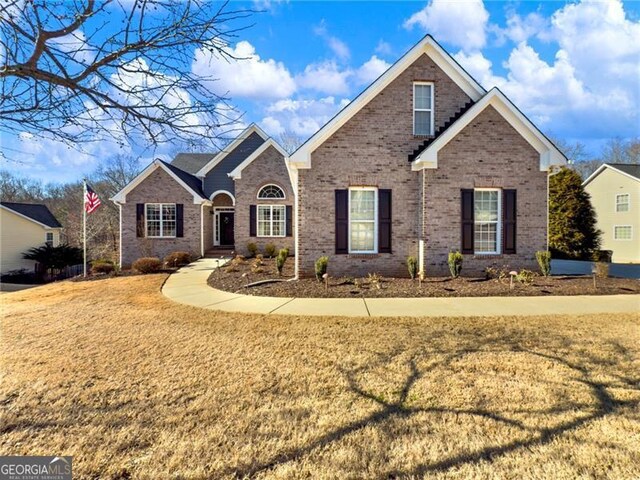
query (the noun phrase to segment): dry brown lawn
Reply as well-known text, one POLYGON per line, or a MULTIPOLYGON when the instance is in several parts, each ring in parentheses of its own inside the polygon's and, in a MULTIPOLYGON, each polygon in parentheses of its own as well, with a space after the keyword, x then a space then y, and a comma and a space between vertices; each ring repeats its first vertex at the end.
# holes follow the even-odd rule
POLYGON ((174 304, 158 293, 164 274, 75 283, 66 282, 1 296, 0 395, 0 454, 73 455, 75 478, 381 478, 640 479, 640 320, 637 315, 565 317, 460 319, 356 319, 222 314, 174 304))

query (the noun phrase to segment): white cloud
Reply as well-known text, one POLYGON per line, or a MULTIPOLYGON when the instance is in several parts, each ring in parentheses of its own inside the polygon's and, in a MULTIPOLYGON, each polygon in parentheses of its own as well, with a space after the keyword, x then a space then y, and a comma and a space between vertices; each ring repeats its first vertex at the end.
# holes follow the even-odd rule
POLYGON ((231 97, 241 97, 253 99, 262 99, 285 98, 294 93, 296 86, 293 78, 282 62, 278 62, 272 59, 263 60, 256 53, 254 46, 246 41, 241 41, 233 48, 227 46, 226 50, 232 58, 223 58, 219 55, 203 48, 196 50, 192 69, 194 73, 210 79, 210 89, 220 95, 224 95, 228 92, 231 97))
POLYGON ((324 39, 328 46, 339 60, 344 61, 349 60, 351 53, 349 48, 344 41, 330 34, 327 29, 324 19, 318 25, 313 28, 314 33, 324 39))
POLYGON ((523 17, 511 10, 507 15, 507 26, 502 32, 511 40, 517 43, 525 41, 534 36, 539 37, 544 36, 549 27, 549 20, 536 12, 532 12, 523 17))
POLYGON ((353 73, 350 69, 343 70, 333 61, 325 61, 325 62, 308 65, 305 69, 303 73, 296 77, 296 81, 300 87, 317 91, 322 93, 343 95, 348 93, 349 89, 348 80, 353 73))
POLYGON ((375 49, 375 52, 381 55, 386 56, 391 55, 393 51, 391 44, 388 43, 381 39, 380 39, 375 49))
POLYGON ((376 79, 390 67, 390 64, 374 55, 370 59, 361 66, 356 72, 356 78, 360 84, 368 84, 372 82, 376 79))
POLYGON ((448 43, 467 51, 477 50, 485 46, 487 26, 489 15, 481 0, 465 0, 453 2, 445 0, 430 0, 428 4, 421 10, 415 13, 404 22, 404 27, 410 30, 417 25, 426 33, 430 34, 439 41, 448 43))
POLYGON ((332 95, 317 99, 286 99, 275 102, 266 109, 266 116, 260 121, 266 131, 275 135, 287 129, 305 139, 314 133, 334 116, 337 112, 348 104, 350 100, 344 99, 338 100, 332 95))

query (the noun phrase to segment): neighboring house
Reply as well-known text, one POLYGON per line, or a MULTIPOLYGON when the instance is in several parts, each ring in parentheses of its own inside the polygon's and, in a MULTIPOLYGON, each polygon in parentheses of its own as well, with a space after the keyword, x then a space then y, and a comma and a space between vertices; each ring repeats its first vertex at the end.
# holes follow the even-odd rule
POLYGON ((459 249, 464 255, 463 273, 480 274, 490 265, 536 269, 535 251, 547 249, 547 191, 549 167, 566 164, 566 157, 496 88, 486 92, 430 35, 425 37, 289 157, 254 124, 227 148, 207 161, 206 157, 178 156, 171 165, 157 160, 113 199, 121 206, 122 264, 127 265, 137 257, 149 254, 161 256, 172 250, 189 250, 202 256, 213 245, 232 245, 243 254, 249 241, 287 246, 296 254, 296 276, 312 276, 315 262, 320 256, 329 256, 330 275, 365 275, 373 272, 389 276, 407 276, 406 257, 417 256, 421 271, 428 275, 446 275, 448 253, 459 249))
POLYGON ((127 266, 140 257, 149 256, 163 257, 172 251, 187 251, 196 256, 203 256, 208 251, 217 247, 247 254, 247 243, 254 242, 262 249, 266 243, 274 243, 278 248, 287 247, 294 252, 293 209, 295 195, 282 148, 253 123, 224 149, 216 154, 180 154, 170 163, 157 159, 111 199, 120 207, 121 228, 120 235, 120 265, 127 266))
POLYGON ((35 265, 34 261, 22 259, 23 253, 32 248, 41 246, 47 243, 57 247, 60 243, 60 233, 62 226, 45 205, 8 202, 1 201, 0 206, 0 272, 5 273, 12 270, 28 269, 32 270, 35 265))
POLYGON ((583 182, 586 191, 589 195, 597 216, 597 228, 602 231, 602 240, 601 249, 613 251, 612 261, 618 263, 640 262, 640 164, 604 164, 583 182))
POLYGON ((330 256, 329 267, 331 275, 362 275, 375 272, 385 275, 406 275, 406 258, 411 255, 419 259, 420 269, 428 275, 447 274, 447 253, 459 249, 464 255, 463 273, 480 274, 489 265, 536 268, 535 252, 547 248, 547 173, 550 166, 566 164, 566 157, 496 88, 486 92, 431 36, 426 36, 297 150, 289 159, 298 192, 297 266, 300 276, 312 276, 314 261, 322 255, 330 256))

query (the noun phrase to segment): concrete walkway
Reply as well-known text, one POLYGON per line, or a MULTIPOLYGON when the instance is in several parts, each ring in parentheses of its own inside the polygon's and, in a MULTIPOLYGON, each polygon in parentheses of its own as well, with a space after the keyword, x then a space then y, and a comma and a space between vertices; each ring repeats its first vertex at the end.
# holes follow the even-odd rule
POLYGON ((169 276, 162 289, 163 294, 175 302, 217 311, 267 314, 275 314, 366 317, 406 317, 442 316, 465 317, 488 316, 520 316, 564 314, 625 313, 640 313, 640 295, 585 296, 488 297, 404 298, 375 298, 371 299, 353 298, 326 299, 322 298, 291 298, 251 296, 221 291, 207 286, 207 280, 213 270, 228 260, 205 258, 186 266, 169 276))

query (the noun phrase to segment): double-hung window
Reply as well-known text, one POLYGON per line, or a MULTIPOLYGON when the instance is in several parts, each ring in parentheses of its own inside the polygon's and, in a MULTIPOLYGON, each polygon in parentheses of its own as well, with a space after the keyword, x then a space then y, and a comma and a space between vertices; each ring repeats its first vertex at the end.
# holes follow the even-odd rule
POLYGON ((257 205, 257 231, 258 237, 284 237, 286 234, 286 207, 283 205, 257 205))
POLYGON ((152 238, 171 238, 176 237, 176 204, 159 203, 145 204, 146 236, 152 238))
POLYGON ((414 135, 419 136, 428 136, 434 134, 434 110, 433 106, 434 100, 434 84, 429 82, 414 82, 413 87, 414 131, 414 135))
POLYGON ((500 190, 496 189, 476 189, 474 192, 474 250, 476 254, 495 254, 500 253, 500 235, 501 199, 500 190))
POLYGON ((377 231, 378 193, 377 188, 371 187, 354 187, 349 189, 349 253, 377 253, 378 249, 377 240, 377 231))
POLYGON ((616 197, 616 207, 615 211, 618 212, 627 212, 629 211, 630 203, 630 195, 628 194, 617 194, 616 197))
POLYGON ((54 237, 53 232, 46 232, 46 239, 45 243, 50 246, 53 246, 54 237))

